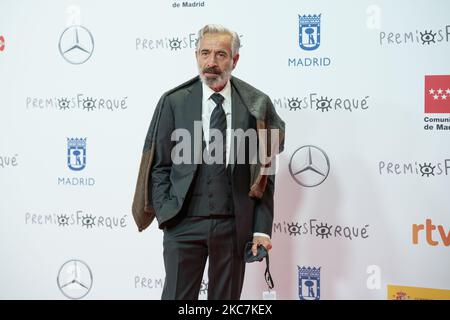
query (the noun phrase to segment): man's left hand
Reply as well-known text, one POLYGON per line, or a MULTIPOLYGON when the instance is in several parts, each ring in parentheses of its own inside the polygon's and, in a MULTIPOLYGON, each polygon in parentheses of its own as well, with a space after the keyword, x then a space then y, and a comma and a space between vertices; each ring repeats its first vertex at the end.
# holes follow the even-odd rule
POLYGON ((258 244, 263 245, 267 250, 268 251, 272 249, 272 246, 270 238, 262 236, 255 236, 253 237, 253 241, 252 252, 255 257, 257 254, 257 248, 258 244))

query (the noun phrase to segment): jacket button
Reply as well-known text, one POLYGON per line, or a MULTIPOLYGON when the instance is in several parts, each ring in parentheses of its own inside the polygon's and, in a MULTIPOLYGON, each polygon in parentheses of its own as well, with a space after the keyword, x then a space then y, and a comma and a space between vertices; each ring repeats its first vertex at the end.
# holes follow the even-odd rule
POLYGON ((208 196, 210 198, 212 198, 213 194, 211 193, 209 193, 208 196))
POLYGON ((209 207, 210 210, 214 210, 215 208, 216 207, 212 204, 210 204, 209 207))

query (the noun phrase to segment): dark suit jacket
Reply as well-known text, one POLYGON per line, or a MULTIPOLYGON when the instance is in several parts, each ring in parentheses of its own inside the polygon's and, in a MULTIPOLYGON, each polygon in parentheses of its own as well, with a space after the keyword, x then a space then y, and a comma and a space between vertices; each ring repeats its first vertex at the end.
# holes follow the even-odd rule
MULTIPOLYGON (((151 222, 143 223, 141 214, 135 214, 143 210, 149 212, 149 216, 156 216, 161 229, 176 224, 179 218, 195 174, 198 164, 173 164, 171 160, 171 152, 176 143, 170 140, 173 130, 182 128, 186 130, 201 143, 201 131, 194 134, 194 121, 201 121, 202 97, 202 87, 200 79, 196 77, 163 95, 159 102, 151 123, 147 137, 140 169, 133 206, 133 215, 141 231, 151 222), (146 201, 141 200, 144 189, 146 201)), ((259 165, 231 163, 234 208, 237 230, 239 252, 243 251, 244 243, 251 239, 253 232, 261 232, 271 235, 273 218, 274 175, 261 175, 259 165)), ((232 128, 248 129, 277 128, 281 130, 280 143, 280 150, 283 150, 284 136, 284 122, 278 117, 268 96, 233 76, 231 81, 232 91, 232 128)), ((248 151, 248 140, 234 146, 234 156, 238 156, 238 152, 248 151)), ((192 142, 191 149, 191 157, 198 156, 192 142)))
MULTIPOLYGON (((189 190, 199 164, 194 164, 194 157, 201 157, 202 136, 201 131, 194 132, 194 121, 201 125, 202 101, 202 85, 200 81, 196 81, 191 85, 172 92, 165 99, 156 136, 156 146, 154 163, 152 167, 152 182, 153 206, 156 211, 156 217, 161 228, 169 227, 178 222, 184 203, 190 199, 189 190), (171 140, 172 132, 176 129, 186 129, 196 142, 192 141, 190 163, 184 164, 172 164, 171 153, 177 142, 171 140)), ((248 196, 250 189, 250 168, 249 163, 240 164, 231 161, 230 166, 235 218, 238 234, 238 246, 243 250, 246 241, 251 240, 253 232, 262 232, 271 235, 272 231, 273 214, 274 175, 269 176, 268 185, 261 199, 253 199, 248 196)), ((249 112, 233 88, 231 92, 232 118, 232 129, 241 129, 245 130, 252 128, 256 131, 256 120, 249 112)), ((248 160, 249 140, 245 139, 234 145, 235 150, 234 154, 235 160, 239 152, 247 151, 247 162, 248 160)))

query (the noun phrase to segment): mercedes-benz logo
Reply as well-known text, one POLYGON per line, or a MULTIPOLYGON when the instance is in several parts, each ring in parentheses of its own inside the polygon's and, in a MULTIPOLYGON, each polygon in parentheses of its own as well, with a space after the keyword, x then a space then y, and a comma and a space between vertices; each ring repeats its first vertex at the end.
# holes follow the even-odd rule
POLYGON ((93 281, 92 273, 90 269, 87 264, 80 260, 72 259, 63 264, 59 270, 57 278, 57 284, 62 293, 67 297, 71 299, 80 299, 87 295, 92 287, 93 281))
POLYGON ((306 187, 314 187, 320 185, 328 176, 330 169, 330 164, 329 159, 325 152, 318 147, 311 145, 307 145, 299 148, 294 152, 290 160, 289 166, 289 170, 293 179, 299 184, 306 187))
POLYGON ((67 28, 63 31, 59 40, 59 50, 61 54, 65 60, 72 64, 81 64, 87 61, 91 56, 93 52, 94 48, 94 41, 92 35, 89 30, 82 26, 78 25, 74 25, 67 28))

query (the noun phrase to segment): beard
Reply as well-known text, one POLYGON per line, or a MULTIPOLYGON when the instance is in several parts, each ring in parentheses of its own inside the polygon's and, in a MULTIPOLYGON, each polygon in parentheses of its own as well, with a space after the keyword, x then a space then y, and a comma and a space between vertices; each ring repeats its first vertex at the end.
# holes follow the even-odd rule
POLYGON ((221 73, 220 69, 216 68, 210 68, 206 67, 204 68, 198 67, 199 71, 199 74, 201 81, 210 87, 218 87, 225 86, 228 81, 231 77, 231 75, 233 68, 233 61, 231 61, 229 66, 223 71, 221 73), (206 73, 212 73, 216 75, 215 77, 207 77, 203 74, 206 73))

